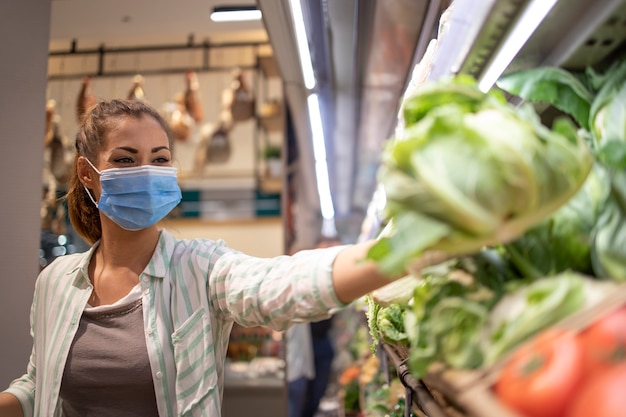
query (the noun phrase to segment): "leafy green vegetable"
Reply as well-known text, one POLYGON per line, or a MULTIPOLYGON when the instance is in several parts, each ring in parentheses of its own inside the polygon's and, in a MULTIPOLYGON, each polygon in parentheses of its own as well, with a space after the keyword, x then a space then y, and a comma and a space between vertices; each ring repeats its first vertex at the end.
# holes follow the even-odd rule
POLYGON ((408 409, 405 405, 406 389, 399 377, 394 377, 387 383, 383 383, 377 389, 372 392, 366 392, 363 396, 365 404, 363 415, 369 417, 403 417, 407 416, 414 417, 418 417, 413 407, 410 403, 408 409))
POLYGON ((383 341, 392 344, 408 344, 408 338, 405 332, 404 323, 404 308, 397 304, 395 304, 381 308, 377 315, 377 326, 383 341))
POLYGON ((590 280, 579 274, 569 272, 565 272, 560 274, 535 281, 502 298, 492 310, 482 338, 485 357, 484 365, 492 365, 515 347, 528 338, 578 310, 585 304, 585 283, 590 280))
POLYGON ((574 118, 581 127, 591 132, 595 142, 592 148, 596 151, 598 160, 607 166, 626 170, 626 60, 618 61, 602 74, 591 67, 587 68, 584 74, 572 73, 560 68, 552 67, 541 67, 505 75, 497 83, 498 87, 531 102, 549 103, 574 118))
POLYGON ((371 297, 373 301, 383 307, 394 305, 406 306, 412 299, 415 288, 420 285, 420 278, 410 275, 406 276, 393 281, 378 289, 371 292, 369 296, 371 297))
POLYGON ((344 389, 343 406, 344 410, 356 412, 360 411, 360 390, 358 382, 359 380, 355 379, 351 381, 346 385, 342 388, 344 389))
POLYGON ((554 131, 544 127, 530 105, 517 109, 507 104, 501 96, 494 93, 484 94, 465 79, 455 79, 426 86, 407 99, 404 106, 405 129, 403 133, 387 142, 378 175, 386 194, 385 217, 395 226, 389 236, 381 237, 368 254, 386 273, 399 274, 411 259, 417 258, 427 250, 441 251, 452 256, 476 252, 485 246, 511 241, 552 213, 573 196, 583 183, 592 165, 592 154, 571 123, 564 120, 555 124, 554 131))
POLYGON ((482 361, 480 342, 481 330, 486 319, 489 307, 492 303, 492 296, 485 296, 484 289, 474 283, 464 284, 449 277, 433 275, 426 277, 422 286, 416 288, 413 303, 413 308, 405 311, 404 320, 404 327, 410 343, 409 368, 412 374, 419 378, 425 374, 429 366, 437 360, 453 366, 466 368, 478 366, 482 361))
POLYGON ((606 201, 596 225, 592 233, 592 244, 591 249, 593 270, 599 278, 608 278, 618 281, 626 281, 626 170, 615 171, 611 180, 610 194, 606 201))
POLYGON ((509 254, 512 262, 524 277, 534 279, 556 274, 568 270, 572 270, 590 275, 592 274, 591 250, 592 232, 598 220, 600 209, 606 198, 608 190, 608 177, 604 169, 597 164, 587 178, 583 187, 578 193, 554 214, 536 226, 530 229, 522 236, 504 247, 509 254))
POLYGON ((432 315, 433 320, 432 331, 439 340, 439 352, 445 363, 455 368, 474 368, 480 366, 483 361, 483 355, 480 346, 480 339, 481 335, 479 331, 483 326, 488 316, 487 305, 461 297, 448 297, 439 301, 437 305, 433 308, 432 315))
POLYGON ((457 258, 458 267, 471 275, 478 285, 485 287, 494 293, 494 297, 497 298, 510 289, 513 283, 520 280, 522 278, 518 273, 508 254, 504 249, 503 244, 496 247, 490 248, 484 248, 474 254, 457 258))
POLYGON ((407 211, 399 213, 395 218, 389 220, 386 230, 388 234, 382 235, 374 246, 372 246, 367 255, 369 259, 376 260, 381 270, 386 271, 401 272, 399 266, 403 265, 414 253, 420 253, 423 249, 434 245, 440 240, 451 232, 450 228, 443 223, 431 220, 419 213, 407 211))
POLYGON ((605 166, 616 169, 626 169, 626 142, 615 140, 611 140, 604 144, 598 151, 598 158, 605 166))
POLYGON ((603 78, 601 86, 592 104, 590 111, 590 116, 591 130, 596 139, 599 143, 605 143, 612 140, 622 141, 626 141, 626 59, 613 65, 607 72, 603 78))
POLYGON ((505 75, 497 81, 497 87, 531 102, 548 103, 570 115, 585 129, 589 129, 589 114, 594 95, 581 80, 570 72, 557 67, 538 67, 505 75))
POLYGON ((378 314, 382 307, 374 301, 370 294, 365 297, 367 304, 367 310, 366 312, 368 328, 371 339, 370 349, 372 353, 375 353, 378 345, 380 341, 380 330, 378 327, 378 314))

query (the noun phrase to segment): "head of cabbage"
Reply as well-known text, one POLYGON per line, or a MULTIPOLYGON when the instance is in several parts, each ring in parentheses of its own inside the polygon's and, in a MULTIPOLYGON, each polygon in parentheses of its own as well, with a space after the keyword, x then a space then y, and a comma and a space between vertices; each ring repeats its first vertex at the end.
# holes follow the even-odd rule
POLYGON ((564 119, 555 121, 552 130, 543 125, 531 106, 512 107, 499 92, 482 93, 473 80, 458 77, 421 86, 403 105, 404 130, 386 142, 377 176, 386 195, 385 219, 389 224, 385 233, 368 253, 368 257, 378 262, 381 269, 388 273, 400 273, 411 259, 417 258, 428 250, 442 251, 451 255, 474 253, 485 246, 511 241, 548 216, 569 200, 583 184, 593 164, 592 154, 572 123, 564 119))

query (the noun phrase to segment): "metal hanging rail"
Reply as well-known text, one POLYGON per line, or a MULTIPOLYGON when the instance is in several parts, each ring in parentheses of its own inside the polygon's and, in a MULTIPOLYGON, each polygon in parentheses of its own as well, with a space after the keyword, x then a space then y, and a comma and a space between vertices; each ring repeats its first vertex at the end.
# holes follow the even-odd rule
POLYGON ((104 45, 94 48, 77 49, 76 40, 72 41, 70 48, 66 50, 49 51, 49 58, 97 55, 97 70, 66 74, 57 74, 48 76, 48 81, 57 80, 80 79, 86 76, 108 77, 131 76, 141 73, 143 75, 160 75, 175 74, 191 70, 198 72, 219 72, 232 70, 233 66, 210 66, 209 51, 213 49, 226 48, 255 48, 256 62, 252 65, 238 65, 237 67, 243 70, 255 70, 259 68, 259 47, 270 46, 269 41, 247 42, 231 42, 211 43, 207 41, 195 44, 191 35, 186 44, 174 44, 152 45, 125 47, 108 47, 104 45), (191 66, 138 70, 121 70, 117 71, 105 70, 105 56, 113 54, 133 54, 151 52, 198 51, 202 51, 202 64, 198 66, 191 66))

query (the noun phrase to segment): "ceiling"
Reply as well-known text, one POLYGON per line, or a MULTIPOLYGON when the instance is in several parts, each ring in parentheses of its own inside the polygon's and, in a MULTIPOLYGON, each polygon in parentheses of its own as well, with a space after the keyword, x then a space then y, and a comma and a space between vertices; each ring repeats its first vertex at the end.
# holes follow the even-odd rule
MULTIPOLYGON (((321 0, 302 2, 318 83, 316 91, 320 97, 327 149, 327 159, 338 232, 347 241, 356 239, 376 183, 376 171, 382 143, 390 134, 395 122, 399 97, 404 88, 409 70, 426 46, 422 39, 430 39, 438 23, 438 14, 449 1, 380 0, 321 0)), ((288 0, 257 0, 264 17, 264 22, 219 24, 209 20, 209 13, 215 5, 250 5, 254 0, 186 0, 178 2, 170 0, 52 0, 51 25, 51 49, 67 50, 73 41, 76 48, 92 48, 96 46, 141 46, 153 44, 179 44, 193 40, 197 42, 258 41, 270 39, 277 63, 285 84, 285 95, 291 111, 301 157, 297 167, 301 183, 299 189, 301 203, 298 213, 302 220, 298 230, 315 237, 321 232, 319 201, 316 189, 315 168, 306 108, 307 92, 303 85, 295 44, 288 0)))
POLYGON ((212 22, 209 18, 210 12, 215 5, 246 5, 255 4, 254 0, 187 0, 182 1, 166 0, 108 0, 104 2, 95 0, 52 0, 50 35, 52 48, 67 48, 72 40, 77 40, 79 47, 89 47, 102 44, 109 46, 161 44, 165 42, 172 43, 184 43, 192 33, 198 42, 206 39, 219 41, 223 39, 257 40, 265 35, 263 22, 242 22, 225 24, 212 22))

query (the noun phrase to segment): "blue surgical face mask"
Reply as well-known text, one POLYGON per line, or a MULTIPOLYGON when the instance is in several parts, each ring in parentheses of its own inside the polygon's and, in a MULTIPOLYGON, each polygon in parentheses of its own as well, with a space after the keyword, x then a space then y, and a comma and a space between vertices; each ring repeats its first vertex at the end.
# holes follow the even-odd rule
POLYGON ((172 209, 178 205, 182 198, 181 190, 178 184, 176 168, 148 165, 126 168, 113 168, 100 171, 87 159, 87 161, 100 176, 100 180, 102 191, 99 202, 97 204, 86 186, 85 188, 91 200, 101 212, 121 227, 132 231, 144 229, 163 219, 172 209))

